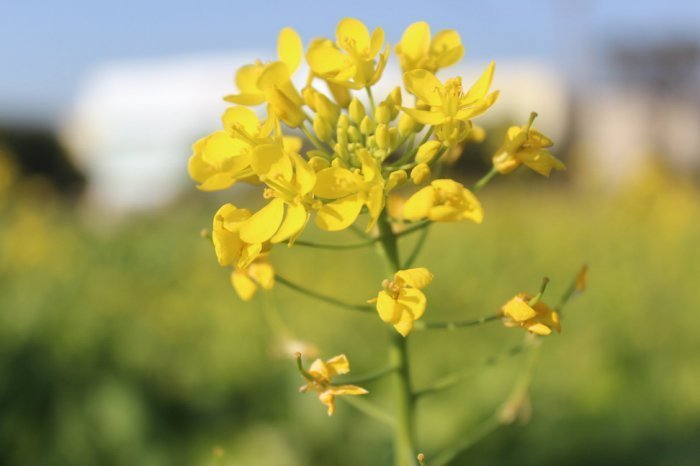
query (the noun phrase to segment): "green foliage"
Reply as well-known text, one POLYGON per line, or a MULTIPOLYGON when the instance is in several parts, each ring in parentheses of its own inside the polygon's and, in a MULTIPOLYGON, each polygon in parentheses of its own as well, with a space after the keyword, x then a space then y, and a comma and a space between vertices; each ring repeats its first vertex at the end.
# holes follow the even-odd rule
MULTIPOLYGON (((335 417, 329 419, 315 397, 296 393, 301 381, 292 360, 275 357, 284 342, 296 337, 318 345, 324 358, 343 352, 351 358, 355 377, 384 365, 387 331, 378 318, 317 303, 280 286, 245 305, 237 299, 226 278, 230 270, 215 265, 210 245, 196 233, 209 223, 214 206, 187 205, 118 227, 86 227, 76 213, 60 207, 26 200, 3 204, 0 217, 0 464, 215 465, 214 447, 225 450, 221 464, 288 465, 387 465, 389 432, 340 399, 335 417)), ((648 179, 638 187, 613 198, 549 189, 489 187, 481 196, 487 214, 484 224, 436 225, 417 264, 451 280, 436 280, 427 291, 430 304, 424 320, 479 317, 494 311, 518 290, 536 291, 542 275, 552 279, 547 295, 558 297, 583 261, 590 264, 589 291, 571 303, 564 314, 562 335, 546 338, 532 390, 533 417, 528 427, 507 426, 461 456, 454 464, 693 464, 700 453, 697 439, 700 432, 700 343, 696 284, 700 271, 698 191, 648 179)), ((498 408, 511 387, 521 359, 515 357, 433 397, 427 397, 417 424, 426 454, 449 442, 460 428, 466 433, 498 408)), ((452 331, 417 332, 410 343, 416 388, 452 371, 469 368, 521 341, 522 331, 495 324, 452 331)), ((279 251, 275 259, 278 271, 291 280, 323 269, 314 279, 317 289, 350 301, 359 294, 373 297, 384 270, 371 250, 325 251, 296 247, 279 251)), ((382 381, 366 386, 378 400, 390 395, 382 381)), ((324 234, 310 229, 304 237, 325 242, 324 234)), ((404 252, 416 237, 400 239, 404 252)), ((343 233, 340 240, 357 241, 352 233, 343 233)))

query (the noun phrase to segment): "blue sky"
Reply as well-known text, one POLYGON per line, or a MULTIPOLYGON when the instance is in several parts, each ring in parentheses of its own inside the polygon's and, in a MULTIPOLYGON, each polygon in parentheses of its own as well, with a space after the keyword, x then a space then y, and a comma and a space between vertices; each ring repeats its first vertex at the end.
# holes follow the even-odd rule
POLYGON ((468 49, 468 58, 535 57, 566 68, 575 67, 583 48, 596 49, 607 38, 622 34, 643 38, 671 34, 696 34, 700 27, 700 1, 688 0, 539 0, 527 1, 505 0, 410 0, 399 2, 361 0, 340 2, 299 0, 289 1, 149 1, 122 0, 118 2, 90 0, 0 0, 0 120, 27 119, 52 122, 68 109, 85 75, 93 66, 106 61, 210 53, 228 53, 246 49, 274 48, 277 31, 286 25, 296 28, 305 40, 321 35, 332 36, 336 22, 344 16, 356 16, 372 27, 383 26, 390 41, 396 42, 405 26, 417 20, 427 20, 434 30, 453 28, 460 32, 468 49))

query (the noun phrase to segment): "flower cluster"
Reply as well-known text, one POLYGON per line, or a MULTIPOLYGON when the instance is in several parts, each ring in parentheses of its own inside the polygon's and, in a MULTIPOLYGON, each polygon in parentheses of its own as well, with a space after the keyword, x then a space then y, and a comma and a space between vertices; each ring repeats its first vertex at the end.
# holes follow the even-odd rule
MULTIPOLYGON (((484 211, 474 192, 497 174, 508 174, 522 164, 547 177, 552 169, 564 169, 563 164, 546 150, 553 142, 533 128, 534 114, 525 126, 510 127, 502 146, 493 157, 493 170, 471 189, 443 174, 445 166, 453 164, 465 143, 484 140, 485 131, 471 122, 495 104, 500 92, 491 90, 496 64, 490 63, 475 82, 466 86, 461 77, 438 78, 435 73, 460 61, 465 49, 456 30, 442 30, 433 36, 427 22, 410 24, 394 49, 403 73, 403 83, 377 100, 371 88, 381 79, 392 50, 381 27, 370 30, 358 19, 346 18, 338 23, 334 39, 315 38, 307 46, 292 28, 283 28, 278 37, 277 60, 246 65, 235 73, 236 91, 223 99, 232 104, 222 115, 222 127, 194 143, 188 171, 202 191, 226 190, 239 183, 251 184, 263 198, 263 206, 257 212, 227 202, 214 215, 211 237, 219 264, 231 268, 231 283, 241 299, 250 300, 259 289, 268 290, 281 281, 269 260, 274 244, 286 243, 291 248, 311 222, 326 232, 344 231, 359 221, 371 243, 395 238, 397 228, 414 229, 433 222, 483 221, 484 211), (309 72, 302 87, 295 84, 295 75, 305 59, 309 72), (405 201, 393 202, 399 189, 408 191, 405 201)), ((393 326, 400 335, 407 336, 426 310, 426 297, 421 290, 430 283, 434 275, 423 267, 401 270, 397 259, 391 265, 392 279, 386 279, 374 302, 380 320, 393 326)), ((541 303, 528 305, 527 297, 517 296, 502 309, 508 323, 543 335, 558 327, 557 315, 541 303)), ((359 387, 331 385, 330 376, 348 371, 347 359, 341 356, 325 362, 317 360, 307 374, 307 389, 315 389, 332 414, 334 395, 363 393, 359 387)))

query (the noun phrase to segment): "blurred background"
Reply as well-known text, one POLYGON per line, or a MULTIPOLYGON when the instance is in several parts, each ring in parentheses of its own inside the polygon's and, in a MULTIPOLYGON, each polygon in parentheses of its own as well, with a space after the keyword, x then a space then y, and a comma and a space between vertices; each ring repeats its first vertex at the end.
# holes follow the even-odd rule
MULTIPOLYGON (((383 465, 388 463, 390 432, 342 402, 331 420, 315 397, 296 393, 301 381, 288 355, 297 349, 326 358, 345 351, 358 375, 385 363, 386 330, 377 320, 317 303, 280 287, 247 303, 240 302, 199 231, 232 193, 201 193, 187 177, 186 162, 193 141, 218 127, 236 68, 257 58, 273 59, 278 30, 287 25, 297 29, 306 43, 315 36, 333 36, 336 23, 345 16, 359 17, 370 27, 382 26, 393 45, 409 23, 426 19, 434 30, 457 28, 468 51, 463 63, 440 74, 475 77, 491 58, 497 61, 496 83, 503 97, 480 123, 490 134, 483 144, 469 147, 454 175, 472 183, 483 174, 509 123, 523 124, 532 109, 540 113, 536 126, 556 141, 556 153, 569 167, 546 180, 524 171, 494 180, 480 195, 487 216, 484 224, 437 225, 417 263, 433 270, 437 278, 428 290, 431 319, 479 317, 493 311, 517 291, 535 291, 542 276, 551 276, 550 299, 554 302, 584 261, 590 265, 589 291, 567 308, 562 334, 547 338, 531 392, 531 422, 503 428, 457 458, 454 464, 613 464, 694 465, 700 463, 700 312, 697 286, 700 273, 700 3, 687 0, 606 2, 602 0, 335 2, 119 2, 6 0, 0 6, 0 465, 383 465)), ((419 430, 428 453, 459 432, 467 433, 497 409, 509 391, 524 360, 513 357, 420 405, 419 430)), ((276 248, 274 266, 287 278, 360 303, 375 294, 383 273, 372 252, 330 251, 276 248), (329 270, 318 277, 308 270, 329 270)), ((416 334, 411 344, 417 386, 456 369, 470 368, 521 340, 522 332, 493 325, 459 331, 416 334)), ((401 79, 395 61, 380 82, 380 96, 401 79)), ((380 382, 369 387, 381 401, 390 393, 380 382)), ((330 240, 311 228, 307 238, 330 240)), ((406 238, 401 245, 406 251, 416 239, 406 238)))

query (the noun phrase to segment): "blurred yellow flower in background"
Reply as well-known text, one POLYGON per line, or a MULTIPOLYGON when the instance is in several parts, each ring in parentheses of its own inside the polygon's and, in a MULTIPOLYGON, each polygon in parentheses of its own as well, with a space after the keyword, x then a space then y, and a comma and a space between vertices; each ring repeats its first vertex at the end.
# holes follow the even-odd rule
POLYGON ((395 48, 395 52, 399 59, 402 71, 406 72, 418 69, 423 69, 434 73, 438 70, 452 65, 457 62, 463 57, 465 50, 458 33, 454 30, 441 30, 431 41, 431 33, 430 26, 424 20, 414 23, 407 27, 403 34, 400 42, 395 48))
POLYGON ((343 354, 334 357, 326 361, 317 359, 313 362, 308 371, 304 371, 301 365, 301 355, 297 352, 297 359, 299 367, 308 382, 298 390, 303 393, 312 390, 318 393, 319 400, 328 407, 328 415, 331 416, 335 410, 335 397, 349 395, 363 395, 368 393, 366 389, 353 385, 332 385, 332 378, 338 375, 347 374, 350 370, 349 363, 347 357, 343 354))
POLYGON ((518 326, 527 329, 529 332, 540 335, 549 335, 554 330, 561 332, 560 320, 557 311, 538 299, 534 304, 530 304, 533 297, 525 293, 520 293, 505 304, 501 310, 504 317, 504 324, 511 327, 518 326))

